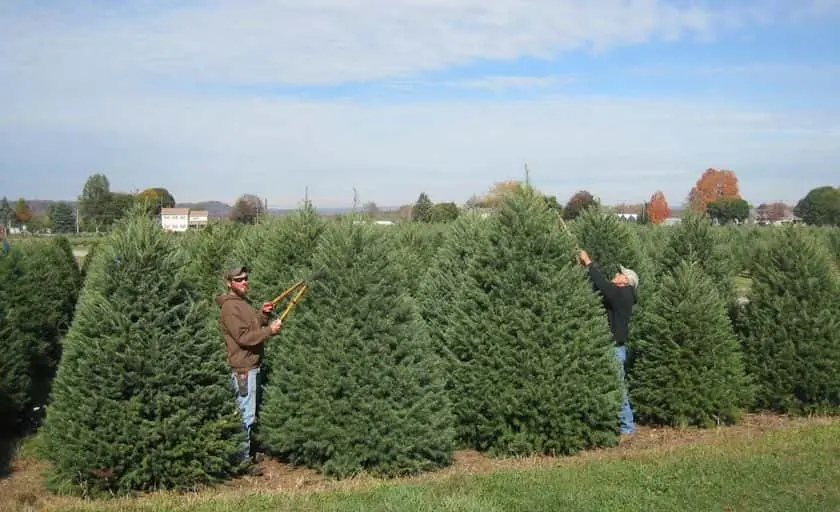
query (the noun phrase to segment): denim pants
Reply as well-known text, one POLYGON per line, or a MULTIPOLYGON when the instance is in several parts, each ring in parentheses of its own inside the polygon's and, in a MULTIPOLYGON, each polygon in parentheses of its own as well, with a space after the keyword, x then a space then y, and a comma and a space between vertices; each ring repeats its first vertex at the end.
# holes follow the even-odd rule
POLYGON ((247 371, 247 393, 244 397, 240 393, 236 377, 236 373, 232 373, 231 376, 236 395, 236 399, 242 421, 243 428, 245 432, 245 440, 241 448, 241 455, 242 461, 250 456, 250 441, 252 428, 256 420, 258 383, 260 370, 258 368, 247 371))
POLYGON ((621 434, 631 434, 635 432, 634 417, 632 409, 629 402, 629 397, 625 380, 626 346, 615 346, 615 354, 620 364, 620 374, 621 384, 623 391, 623 403, 619 418, 620 422, 621 434))

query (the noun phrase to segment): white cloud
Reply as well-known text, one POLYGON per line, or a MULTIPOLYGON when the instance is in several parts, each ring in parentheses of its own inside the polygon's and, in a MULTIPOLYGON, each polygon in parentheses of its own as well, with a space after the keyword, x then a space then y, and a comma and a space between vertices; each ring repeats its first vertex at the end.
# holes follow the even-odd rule
MULTIPOLYGON (((94 1, 58 3, 54 10, 37 11, 11 2, 0 5, 0 171, 0 188, 28 196, 74 197, 90 171, 106 172, 117 189, 166 185, 179 200, 232 199, 243 192, 258 192, 277 205, 296 204, 307 185, 320 204, 349 204, 355 184, 364 199, 388 205, 412 200, 424 189, 436 200, 462 201, 498 180, 521 176, 526 160, 539 187, 564 199, 580 188, 587 188, 608 201, 639 201, 659 187, 679 203, 701 171, 710 165, 735 168, 749 197, 795 198, 824 181, 840 157, 838 112, 803 113, 746 108, 692 99, 682 101, 617 99, 558 95, 517 102, 431 102, 409 97, 403 105, 200 94, 190 91, 193 84, 323 84, 384 79, 408 89, 424 80, 421 73, 482 60, 546 57, 578 48, 597 50, 655 40, 714 37, 719 31, 796 12, 831 13, 837 2, 751 1, 721 10, 654 0, 509 0, 503 3, 478 0, 311 0, 295 2, 188 2, 177 7, 159 0, 129 4, 94 1), (758 176, 764 171, 775 173, 776 182, 758 176)), ((500 75, 446 79, 442 85, 467 89, 560 88, 571 78, 560 69, 538 77, 500 75)))
POLYGON ((321 84, 408 76, 423 71, 441 69, 478 60, 514 59, 523 56, 550 57, 559 52, 584 48, 598 50, 650 41, 712 36, 727 27, 795 11, 807 12, 807 2, 775 4, 749 2, 719 9, 696 5, 684 7, 661 0, 512 0, 501 2, 473 0, 322 0, 233 2, 220 0, 211 2, 193 2, 174 7, 162 2, 142 2, 130 10, 121 4, 73 2, 51 10, 32 11, 6 6, 6 14, 0 11, 0 45, 7 72, 34 80, 92 84, 104 80, 103 86, 110 87, 114 82, 163 79, 221 83, 268 83, 321 84))
POLYGON ((642 200, 659 187, 678 204, 705 167, 730 167, 740 175, 746 196, 759 201, 767 195, 795 200, 812 187, 826 182, 826 175, 840 159, 840 112, 825 111, 818 119, 806 113, 750 111, 719 104, 558 96, 519 102, 427 102, 399 105, 371 105, 256 98, 135 97, 13 106, 9 116, 0 121, 0 152, 14 158, 16 144, 29 134, 47 132, 59 135, 40 141, 36 164, 64 169, 68 152, 80 186, 88 171, 103 170, 121 190, 165 184, 179 200, 220 199, 230 201, 243 192, 257 192, 279 206, 297 203, 306 185, 320 204, 350 204, 354 185, 364 199, 383 204, 411 202, 424 189, 437 200, 465 201, 471 194, 485 191, 494 181, 522 177, 523 163, 528 162, 536 185, 564 200, 578 189, 587 188, 609 202, 642 200), (72 134, 74 147, 81 136, 85 145, 81 155, 68 148, 62 134, 72 134), (770 183, 761 173, 790 181, 770 183))

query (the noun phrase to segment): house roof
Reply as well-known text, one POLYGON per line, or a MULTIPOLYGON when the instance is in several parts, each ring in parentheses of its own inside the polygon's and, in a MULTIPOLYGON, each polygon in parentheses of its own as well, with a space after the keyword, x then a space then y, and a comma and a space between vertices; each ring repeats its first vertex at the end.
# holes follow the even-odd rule
POLYGON ((189 213, 189 208, 161 208, 160 215, 185 215, 189 213))

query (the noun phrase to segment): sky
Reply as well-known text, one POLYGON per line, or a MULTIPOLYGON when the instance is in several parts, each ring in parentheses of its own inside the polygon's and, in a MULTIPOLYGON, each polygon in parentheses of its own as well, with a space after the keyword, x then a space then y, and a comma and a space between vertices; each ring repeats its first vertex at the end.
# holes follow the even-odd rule
POLYGON ((351 206, 354 199, 389 207, 412 202, 424 191, 434 200, 462 203, 502 180, 524 179, 526 163, 532 184, 563 203, 578 190, 588 190, 607 204, 642 202, 661 189, 671 205, 680 205, 705 168, 727 168, 738 174, 742 197, 755 204, 766 201, 796 202, 813 187, 840 184, 840 0, 356 0, 213 1, 113 0, 0 0, 0 194, 13 198, 75 200, 91 173, 105 173, 113 191, 130 192, 165 186, 179 202, 218 200, 231 204, 243 193, 257 194, 274 207, 295 207, 307 193, 317 207, 351 206))

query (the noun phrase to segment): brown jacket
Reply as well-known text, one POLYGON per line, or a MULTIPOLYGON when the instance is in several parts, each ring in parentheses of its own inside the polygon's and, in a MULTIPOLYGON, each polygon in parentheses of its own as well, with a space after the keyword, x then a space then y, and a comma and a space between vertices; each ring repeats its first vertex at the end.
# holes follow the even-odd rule
POLYGON ((268 326, 269 316, 256 310, 243 299, 231 292, 215 297, 215 302, 221 306, 220 319, 226 345, 228 361, 232 370, 241 372, 259 367, 265 342, 272 334, 268 326))

